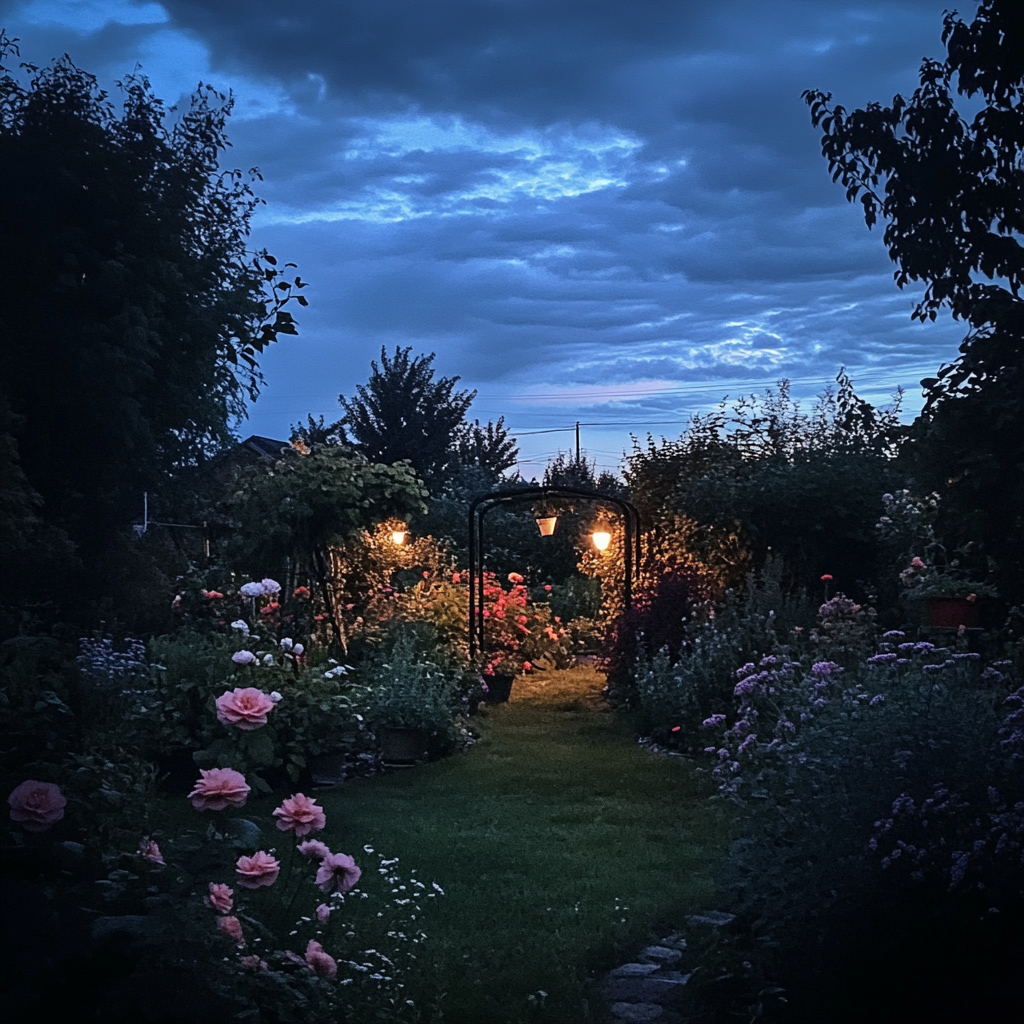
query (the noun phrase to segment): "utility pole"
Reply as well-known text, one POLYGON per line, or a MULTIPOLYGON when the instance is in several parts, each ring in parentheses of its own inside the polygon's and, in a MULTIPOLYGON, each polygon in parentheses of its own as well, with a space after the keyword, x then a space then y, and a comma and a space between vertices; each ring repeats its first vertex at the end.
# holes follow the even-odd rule
POLYGON ((575 426, 576 454, 576 459, 577 465, 580 461, 581 452, 580 441, 580 421, 576 421, 575 426))

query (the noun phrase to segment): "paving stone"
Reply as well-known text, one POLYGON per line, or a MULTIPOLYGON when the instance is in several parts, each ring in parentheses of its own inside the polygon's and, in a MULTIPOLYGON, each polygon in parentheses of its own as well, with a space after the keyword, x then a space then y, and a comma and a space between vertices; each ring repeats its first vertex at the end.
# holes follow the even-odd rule
POLYGON ((735 915, 718 911, 710 911, 703 914, 688 916, 687 921, 691 924, 705 924, 718 927, 726 925, 735 920, 735 915))
POLYGON ((616 1002, 612 1004, 610 1008, 613 1015, 620 1020, 630 1022, 664 1021, 664 1008, 657 1004, 648 1003, 616 1002))
POLYGON ((682 952, 678 949, 660 945, 653 945, 645 948, 642 952, 642 956, 652 961, 656 961, 665 964, 677 963, 682 957, 682 952))
POLYGON ((647 963, 631 962, 613 969, 610 973, 613 976, 645 976, 659 970, 660 965, 656 963, 647 963))
POLYGON ((664 1003, 671 1001, 679 995, 683 986, 688 982, 690 975, 683 975, 678 972, 660 972, 645 976, 609 976, 600 988, 605 998, 611 1001, 664 1003))
POLYGON ((687 950, 687 945, 686 940, 680 932, 676 932, 671 935, 661 940, 658 945, 679 950, 687 950))

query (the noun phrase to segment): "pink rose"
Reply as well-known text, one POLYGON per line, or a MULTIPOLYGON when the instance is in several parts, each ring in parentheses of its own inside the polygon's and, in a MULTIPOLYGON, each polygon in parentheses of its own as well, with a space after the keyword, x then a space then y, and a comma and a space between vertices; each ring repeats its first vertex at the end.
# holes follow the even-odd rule
POLYGON ((166 863, 156 842, 147 837, 140 841, 138 852, 139 856, 155 864, 166 867, 166 863))
POLYGON ((229 768, 214 768, 207 770, 201 770, 201 778, 196 782, 194 790, 188 795, 197 811, 213 810, 218 811, 230 806, 244 806, 250 789, 241 773, 229 768))
POLYGON ((240 959, 240 965, 248 969, 263 972, 269 971, 268 964, 257 955, 248 955, 240 959))
POLYGON ((315 882, 325 894, 335 889, 344 893, 351 889, 358 881, 361 876, 361 870, 350 856, 343 854, 328 853, 321 862, 316 877, 315 882))
POLYGON ((204 898, 205 904, 223 915, 229 913, 233 905, 233 891, 227 884, 210 882, 209 887, 209 895, 204 898))
POLYGON ((267 724, 267 715, 276 705, 269 695, 254 687, 245 687, 226 692, 216 700, 217 719, 224 724, 237 726, 240 730, 251 731, 267 724))
POLYGON ((241 924, 237 917, 231 916, 222 916, 217 919, 217 927, 220 931, 239 945, 244 945, 244 939, 241 924))
POLYGON ((320 862, 331 852, 327 846, 322 841, 313 839, 314 840, 306 840, 297 846, 298 852, 312 861, 320 862))
POLYGON ((22 823, 26 831, 37 832, 44 831, 63 818, 67 801, 56 784, 31 780, 27 780, 15 788, 9 796, 8 801, 11 807, 10 816, 13 821, 22 823))
POLYGON ((324 810, 313 799, 298 793, 284 800, 281 806, 273 811, 273 816, 278 818, 277 827, 281 831, 294 830, 297 837, 301 837, 314 830, 320 830, 325 827, 326 821, 324 810))
POLYGON ((333 909, 327 904, 321 904, 316 907, 315 911, 318 921, 325 924, 328 920, 333 909))
POLYGON ((272 885, 276 880, 280 871, 280 864, 274 857, 263 851, 259 851, 251 857, 241 856, 236 863, 236 871, 240 877, 238 884, 245 888, 253 889, 272 885))
POLYGON ((313 970, 318 977, 327 978, 334 978, 337 973, 337 963, 331 956, 324 951, 320 943, 315 940, 310 940, 307 946, 305 957, 306 962, 313 970))

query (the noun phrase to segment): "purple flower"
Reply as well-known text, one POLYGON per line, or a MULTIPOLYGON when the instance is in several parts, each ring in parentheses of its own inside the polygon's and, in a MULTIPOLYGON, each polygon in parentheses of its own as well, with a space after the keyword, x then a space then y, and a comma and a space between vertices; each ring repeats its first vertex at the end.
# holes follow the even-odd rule
POLYGON ((821 661, 813 664, 811 670, 812 675, 824 679, 830 678, 834 672, 842 670, 838 664, 831 661, 821 661))
POLYGON ((916 652, 925 652, 935 650, 935 645, 925 641, 915 643, 914 648, 916 652))
POLYGON ((869 657, 867 660, 867 664, 872 664, 891 663, 897 661, 897 655, 894 653, 882 653, 869 657))
POLYGON ((726 719, 725 714, 715 714, 701 722, 704 728, 712 728, 717 727, 724 723, 726 719))
POLYGON ((958 660, 980 660, 981 655, 976 652, 966 652, 962 653, 955 653, 951 655, 952 658, 958 660))
POLYGON ((882 636, 883 639, 892 639, 905 637, 905 632, 898 630, 892 630, 884 633, 882 636))
POLYGON ((261 581, 262 593, 269 596, 279 593, 282 589, 280 584, 274 580, 269 578, 265 578, 261 581))
POLYGON ((249 582, 242 585, 239 589, 239 594, 244 597, 249 598, 254 598, 261 597, 264 593, 263 585, 259 582, 249 582))
POLYGON ((257 659, 255 654, 247 650, 242 650, 232 654, 232 661, 240 665, 250 665, 255 663, 257 659))
POLYGON ((868 706, 876 706, 881 704, 885 702, 885 694, 878 694, 871 698, 868 706))

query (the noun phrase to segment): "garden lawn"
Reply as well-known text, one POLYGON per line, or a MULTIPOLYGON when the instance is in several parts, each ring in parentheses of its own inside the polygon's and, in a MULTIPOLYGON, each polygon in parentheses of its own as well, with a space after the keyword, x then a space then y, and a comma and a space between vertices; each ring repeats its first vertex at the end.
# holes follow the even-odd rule
POLYGON ((712 877, 723 848, 721 833, 706 807, 705 784, 682 758, 655 755, 638 745, 628 727, 607 709, 600 695, 604 679, 587 667, 517 679, 510 704, 490 707, 475 721, 482 738, 471 750, 441 761, 353 782, 318 795, 329 820, 323 838, 330 846, 359 856, 364 844, 401 861, 399 870, 442 885, 446 898, 424 901, 422 962, 425 974, 411 994, 429 1002, 429 988, 436 985, 446 1024, 505 1024, 546 1021, 567 1024, 605 1019, 606 1008, 593 994, 591 980, 666 933, 688 913, 710 908, 712 877))

